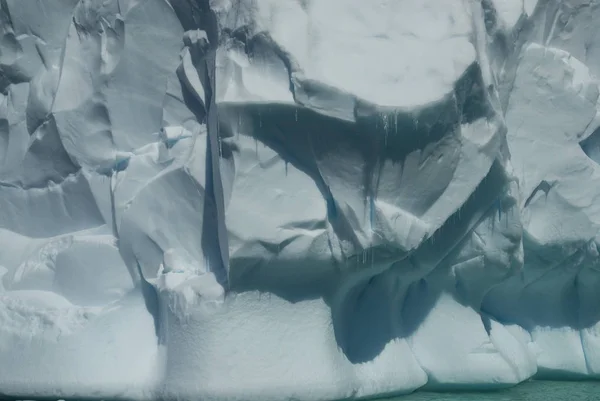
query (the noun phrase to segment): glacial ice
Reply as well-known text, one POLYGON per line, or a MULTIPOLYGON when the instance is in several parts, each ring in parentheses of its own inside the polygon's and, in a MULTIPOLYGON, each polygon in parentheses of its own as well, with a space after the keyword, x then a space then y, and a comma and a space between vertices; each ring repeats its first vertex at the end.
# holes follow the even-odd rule
POLYGON ((600 19, 600 0, 0 0, 0 396, 30 398, 261 400, 328 400, 401 394, 420 389, 491 388, 514 385, 530 378, 600 378, 600 37, 594 29, 600 19))

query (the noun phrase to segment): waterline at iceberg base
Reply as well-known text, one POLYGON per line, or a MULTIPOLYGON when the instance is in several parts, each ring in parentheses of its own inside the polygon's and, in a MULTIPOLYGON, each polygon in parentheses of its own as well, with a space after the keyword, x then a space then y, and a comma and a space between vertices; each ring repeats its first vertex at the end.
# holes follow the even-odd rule
POLYGON ((600 71, 599 0, 0 0, 0 395, 19 398, 178 399, 228 401, 334 400, 408 393, 418 389, 442 390, 502 388, 533 378, 600 379, 600 71))

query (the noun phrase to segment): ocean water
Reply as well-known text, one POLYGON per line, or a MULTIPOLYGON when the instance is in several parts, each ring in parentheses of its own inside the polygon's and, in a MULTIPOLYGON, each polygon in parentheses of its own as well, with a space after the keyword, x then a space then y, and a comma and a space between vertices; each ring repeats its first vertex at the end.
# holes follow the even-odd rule
POLYGON ((416 392, 409 395, 383 399, 386 401, 600 401, 600 382, 588 381, 573 382, 559 381, 530 381, 521 384, 515 387, 496 391, 476 392, 446 392, 442 393, 426 392, 416 392))

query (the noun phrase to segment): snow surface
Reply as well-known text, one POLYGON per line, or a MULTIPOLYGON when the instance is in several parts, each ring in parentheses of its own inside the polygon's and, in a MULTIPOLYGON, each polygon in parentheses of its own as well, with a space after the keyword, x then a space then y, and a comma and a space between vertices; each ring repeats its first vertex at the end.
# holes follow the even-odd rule
POLYGON ((168 399, 271 401, 345 399, 405 393, 420 389, 492 388, 513 385, 530 378, 600 378, 600 36, 600 0, 27 0, 1 0, 0 7, 0 396, 31 398, 168 399))

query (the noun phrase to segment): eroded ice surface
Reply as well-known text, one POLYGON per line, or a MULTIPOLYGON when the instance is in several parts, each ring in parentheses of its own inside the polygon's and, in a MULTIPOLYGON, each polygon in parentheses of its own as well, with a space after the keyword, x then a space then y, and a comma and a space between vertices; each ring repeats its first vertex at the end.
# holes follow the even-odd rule
POLYGON ((531 377, 600 377, 600 89, 600 39, 595 28, 600 18, 599 0, 245 0, 1 0, 0 11, 0 394, 19 397, 245 400, 327 400, 411 392, 419 388, 470 388, 514 385, 531 377))

